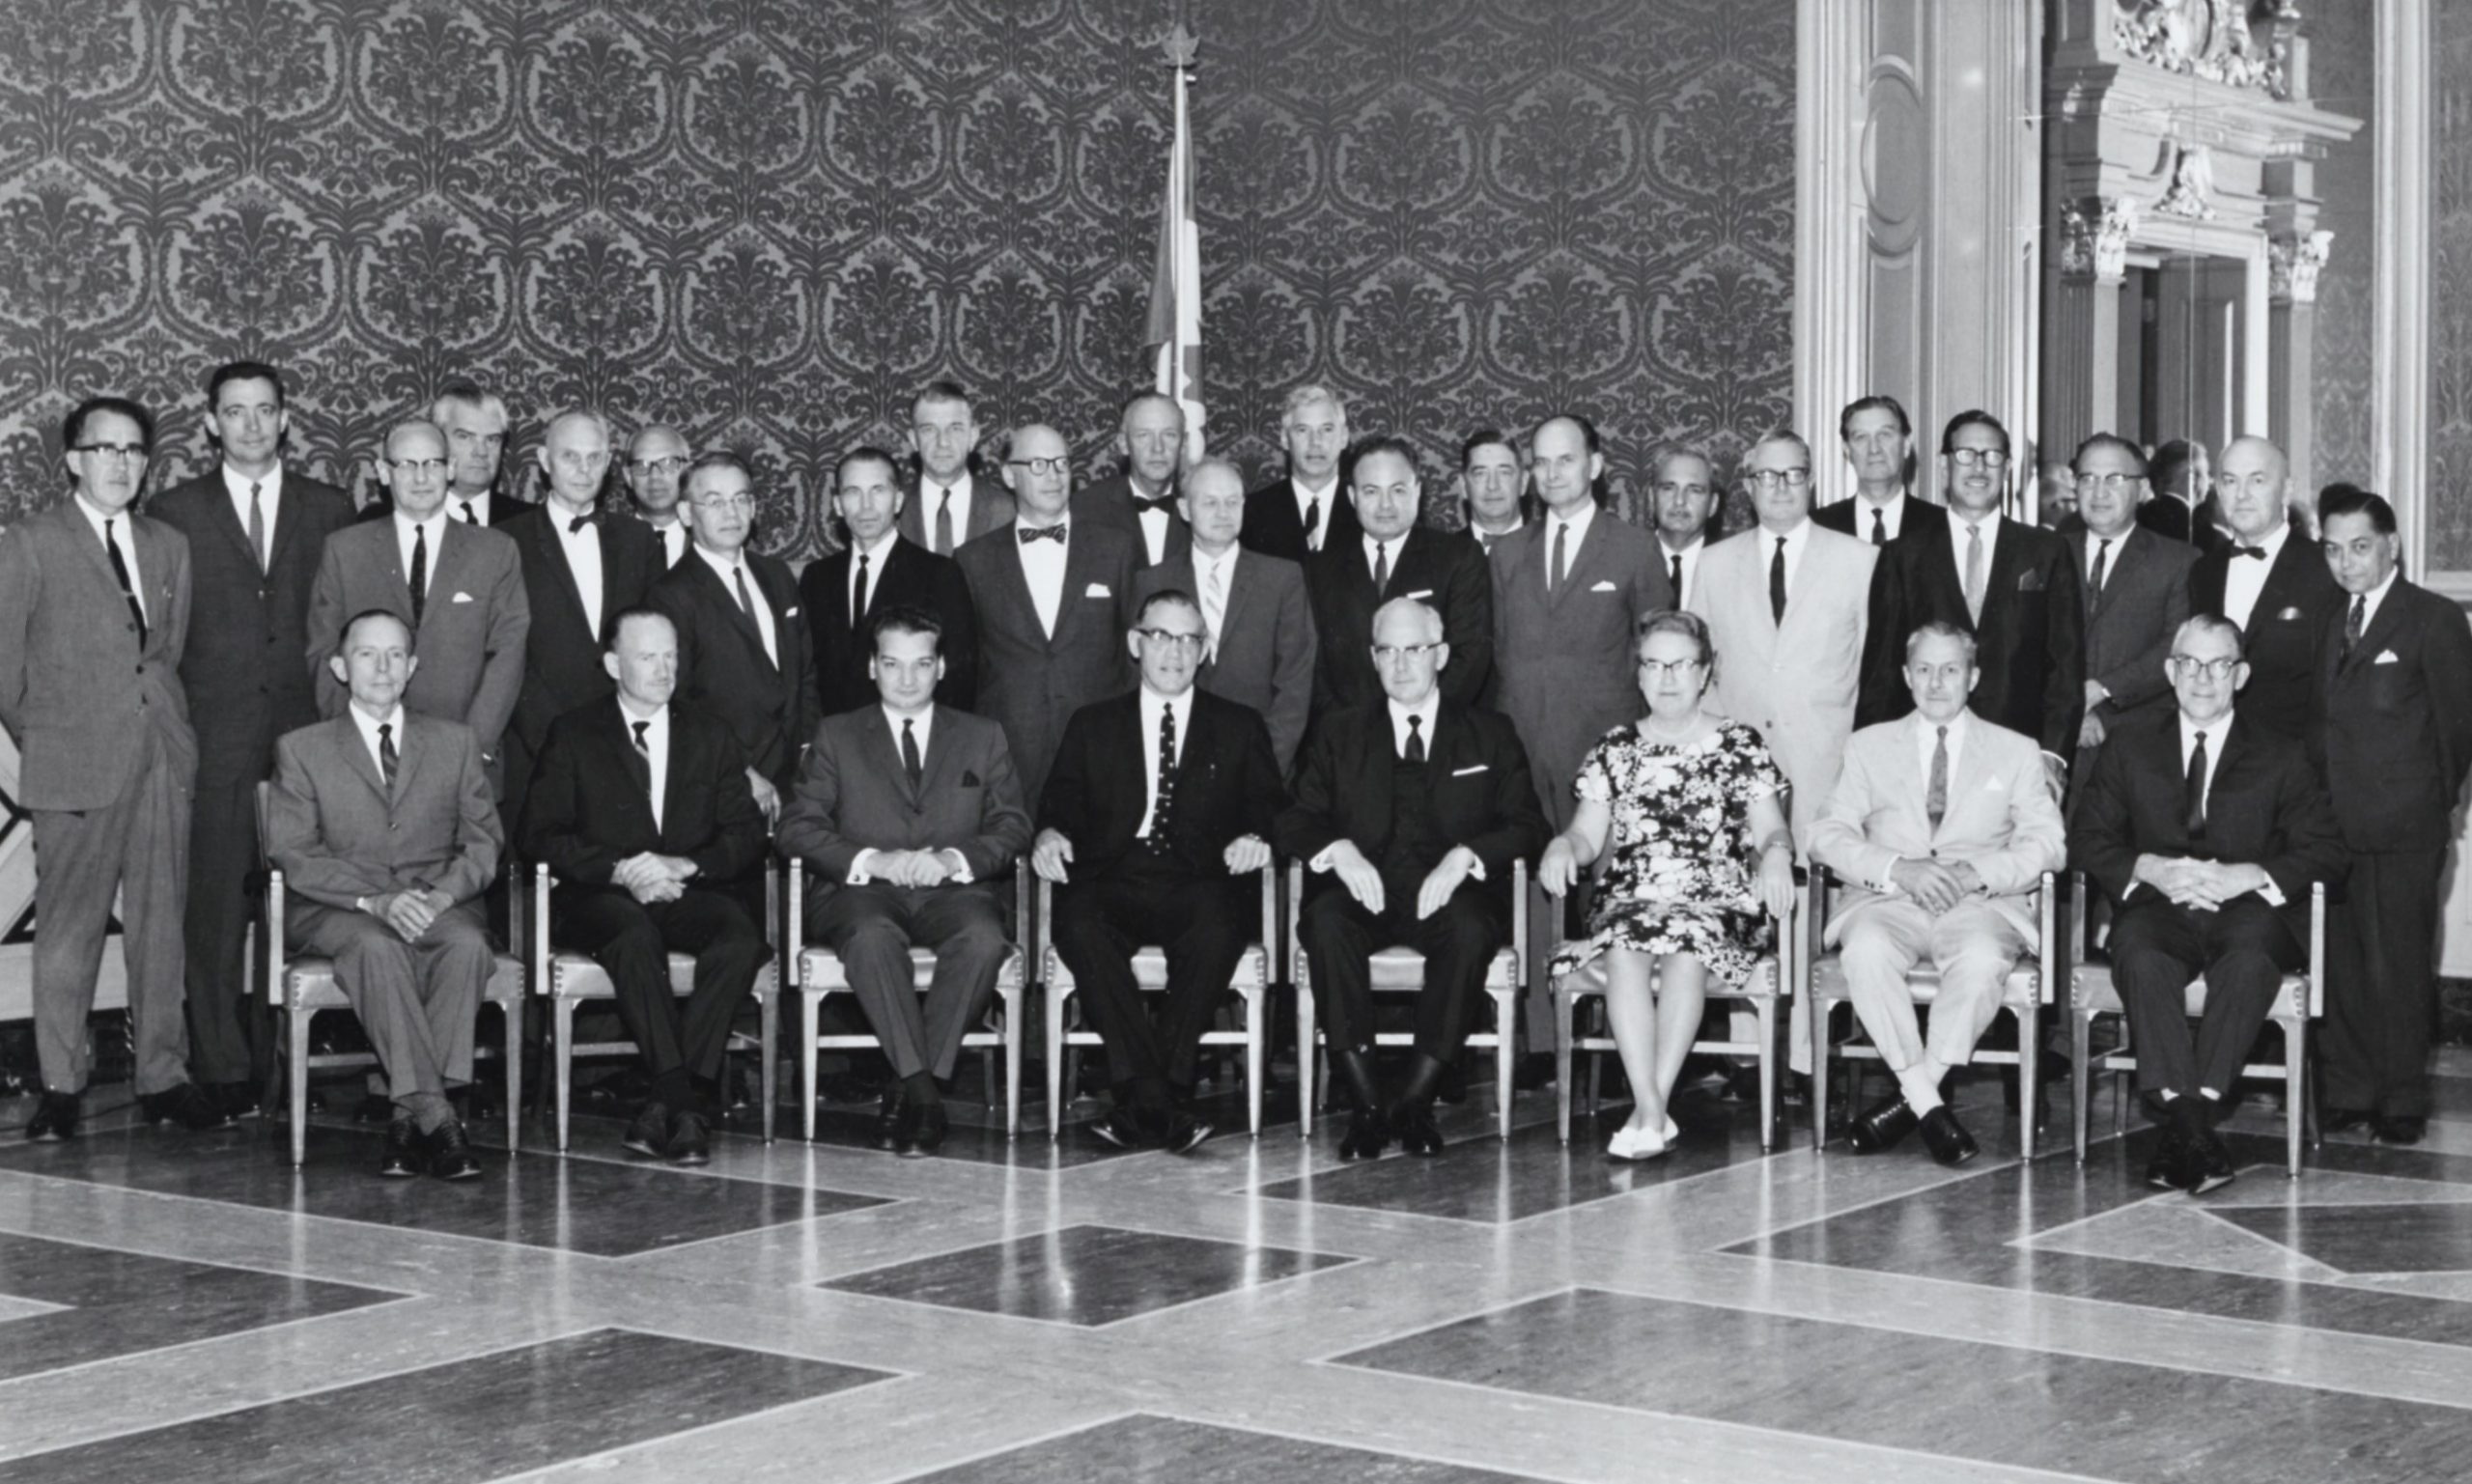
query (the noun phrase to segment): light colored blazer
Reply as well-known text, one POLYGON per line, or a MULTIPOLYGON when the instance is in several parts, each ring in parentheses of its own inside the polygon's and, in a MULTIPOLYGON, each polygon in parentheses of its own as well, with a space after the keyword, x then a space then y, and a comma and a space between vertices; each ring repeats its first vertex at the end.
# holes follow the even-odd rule
POLYGON ((1853 731, 1876 551, 1869 544, 1813 525, 1791 586, 1782 626, 1770 612, 1765 529, 1757 526, 1717 542, 1703 551, 1686 605, 1708 622, 1719 673, 1713 710, 1756 728, 1790 783, 1790 818, 1798 853, 1809 857, 1812 828, 1838 776, 1847 739, 1853 731))
POLYGON ((1836 942, 1849 914, 1883 895, 1873 888, 1899 858, 1933 858, 1945 864, 1971 863, 1981 877, 1991 903, 2034 945, 2040 935, 2028 900, 2043 873, 2061 870, 2067 854, 2065 826, 2037 741, 1971 715, 1951 777, 1942 824, 1935 832, 1925 810, 1928 780, 1922 740, 1932 726, 1918 714, 1853 733, 1845 749, 1842 770, 1813 829, 1811 854, 1846 882, 1826 929, 1826 941, 1836 942))
POLYGON ((276 743, 275 778, 268 804, 267 855, 285 873, 288 891, 306 901, 350 911, 353 899, 416 887, 438 890, 462 904, 479 896, 494 876, 505 839, 474 735, 464 726, 407 711, 396 783, 389 791, 356 725, 349 716, 332 717, 287 733, 276 743))
MULTIPOLYGON (((495 757, 523 686, 531 617, 518 546, 505 532, 449 518, 432 567, 430 586, 415 644, 418 665, 402 700, 408 711, 469 726, 485 755, 495 757)), ((307 629, 307 658, 323 715, 340 716, 349 694, 326 667, 345 621, 358 612, 383 608, 409 622, 411 595, 392 517, 352 525, 328 537, 313 588, 307 629)))
MULTIPOLYGON (((1282 778, 1290 771, 1310 715, 1318 639, 1301 567, 1293 561, 1241 549, 1230 576, 1223 625, 1214 657, 1198 673, 1198 687, 1261 713, 1270 731, 1275 758, 1282 778)), ((1140 571, 1135 581, 1135 610, 1154 593, 1172 586, 1199 598, 1196 574, 1189 553, 1140 571)))

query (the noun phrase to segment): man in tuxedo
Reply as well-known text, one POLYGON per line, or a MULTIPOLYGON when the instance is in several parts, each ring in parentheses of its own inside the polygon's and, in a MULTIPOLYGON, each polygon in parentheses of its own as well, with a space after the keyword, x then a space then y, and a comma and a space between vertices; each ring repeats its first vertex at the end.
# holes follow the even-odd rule
POLYGON ((1148 569, 1190 553, 1191 529, 1179 512, 1178 468, 1183 457, 1186 430, 1183 408, 1174 399, 1155 392, 1133 397, 1122 409, 1115 451, 1126 461, 1124 471, 1073 493, 1072 516, 1088 527, 1108 524, 1137 535, 1138 566, 1148 569))
POLYGON ((975 703, 976 629, 967 582, 957 564, 915 544, 896 528, 906 499, 891 454, 863 445, 845 454, 835 466, 833 506, 846 539, 840 549, 807 564, 798 583, 814 660, 820 715, 830 715, 876 703, 878 694, 870 670, 873 653, 870 615, 901 606, 923 607, 941 622, 944 676, 936 688, 939 704, 967 711, 975 703))
POLYGON ((2331 493, 2319 511, 2324 560, 2346 600, 2323 629, 2309 737, 2351 858, 2347 890, 2332 920, 2323 1058, 2327 1128, 2370 1126, 2381 1141, 2410 1145, 2422 1139, 2431 1104, 2427 1059, 2438 1010, 2434 951, 2438 934, 2439 888, 2452 840, 2454 813, 2472 764, 2472 633, 2458 605, 2402 577, 2396 516, 2383 497, 2354 489, 2331 493))
POLYGON ((1979 680, 1975 636, 1960 625, 1932 619, 1908 636, 1905 672, 1915 710, 1905 718, 1866 727, 1849 740, 1842 771, 1812 833, 1811 854, 1845 882, 1824 940, 1841 946, 1842 968, 1858 1017, 1898 1082, 1898 1094, 1864 1112, 1848 1134, 1854 1152, 1868 1155, 1891 1148, 1919 1125, 1934 1162, 1951 1166, 1974 1158, 1980 1148, 1939 1093, 1947 1073, 1971 1061, 1974 1048, 1998 1014, 2005 985, 2017 960, 2037 949, 2037 923, 2029 904, 2043 873, 2060 869, 2065 858, 2065 827, 2034 739, 1978 717, 1967 703, 1979 680), (1927 1040, 1922 1033, 1906 974, 1926 955, 1939 971, 1927 1040))
POLYGON ((1712 464, 1703 452, 1679 444, 1664 443, 1651 450, 1648 461, 1651 512, 1658 547, 1654 557, 1665 569, 1676 607, 1688 607, 1701 558, 1717 532, 1713 523, 1718 501, 1712 464))
POLYGON ((522 688, 531 618, 518 546, 506 533, 448 514, 449 441, 436 425, 418 419, 397 425, 387 435, 377 468, 390 490, 387 518, 333 534, 323 548, 312 589, 306 630, 307 658, 323 715, 341 715, 350 695, 332 664, 346 618, 375 608, 392 612, 411 627, 422 661, 404 687, 403 704, 412 712, 467 726, 481 749, 494 784, 504 788, 499 750, 522 688))
POLYGON ((2177 624, 2169 640, 2170 690, 2177 704, 2137 713, 2114 730, 2095 756, 2073 825, 2072 860, 2115 904, 2109 949, 2137 1057, 2139 1087, 2170 1130, 2146 1171, 2149 1186, 2203 1193, 2231 1181, 2234 1166, 2214 1127, 2286 974, 2306 965, 2313 883, 2341 880, 2346 856, 2332 813, 2301 745, 2252 725, 2235 712, 2235 697, 2246 677, 2237 628, 2213 614, 2177 624), (2206 987, 2205 1012, 2193 1042, 2186 1018, 2186 987, 2201 976, 2206 987))
POLYGON ((2078 446, 2071 466, 2083 528, 2070 539, 2087 593, 2085 709, 2072 778, 2082 795, 2085 770, 2112 728, 2143 710, 2159 709, 2174 688, 2163 663, 2189 610, 2188 574, 2197 551, 2136 523, 2148 492, 2146 461, 2136 446, 2114 434, 2098 432, 2078 446))
POLYGON ((1535 855, 1551 836, 1516 732, 1506 717, 1448 700, 1438 684, 1452 658, 1443 615, 1421 601, 1400 597, 1384 603, 1368 628, 1382 690, 1372 703, 1326 714, 1318 722, 1300 761, 1292 802, 1278 820, 1281 852, 1306 862, 1311 877, 1297 934, 1307 955, 1334 1075, 1353 1104, 1354 1117, 1340 1148, 1343 1159, 1377 1158, 1394 1135, 1409 1154, 1431 1157, 1444 1146, 1431 1113, 1432 1099, 1465 1044, 1489 966, 1509 937, 1513 863, 1535 855), (1425 977, 1416 1002, 1416 1050, 1395 1099, 1382 1098, 1375 1070, 1370 955, 1394 943, 1412 946, 1425 957, 1425 977))
POLYGON ((2039 741, 2055 792, 2065 789, 2066 768, 2078 742, 2085 705, 2083 653, 2085 609, 2077 559, 2065 538, 2000 514, 2011 457, 2008 433, 1990 413, 1970 409, 1953 417, 1943 433, 1941 481, 1951 502, 1945 511, 1921 511, 1910 531, 1884 551, 1874 575, 1858 724, 1866 726, 1901 718, 1915 704, 1903 668, 1902 638, 1931 621, 1954 625, 1976 637, 1979 680, 1970 708, 1979 717, 2039 741))
POLYGON ((679 703, 721 719, 737 741, 756 802, 768 822, 775 821, 820 714, 813 666, 806 654, 807 629, 796 581, 786 564, 750 546, 756 506, 748 467, 734 454, 719 450, 700 457, 686 475, 684 499, 693 542, 689 557, 656 580, 645 602, 672 619, 679 640, 679 703))
POLYGON ((2292 740, 2306 740, 2313 695, 2318 684, 2319 637, 2346 602, 2322 554, 2293 530, 2287 517, 2289 467, 2284 454, 2266 439, 2243 436, 2223 449, 2218 497, 2232 539, 2200 556, 2189 575, 2191 611, 2221 613, 2242 629, 2251 678, 2241 696, 2244 718, 2292 740))
POLYGON ((630 1151, 686 1165, 706 1163, 730 1026, 769 951, 738 885, 760 866, 769 846, 736 740, 721 721, 672 706, 678 657, 674 625, 657 610, 632 606, 612 615, 604 658, 616 689, 558 717, 547 736, 521 836, 524 856, 548 865, 557 881, 551 899, 551 940, 591 957, 609 974, 620 1015, 652 1078, 647 1098, 622 1138, 630 1151), (667 956, 673 951, 694 956, 694 986, 683 1004, 673 993, 667 956))
POLYGON ((1413 450, 1400 438, 1380 435, 1366 438, 1355 452, 1350 501, 1358 529, 1311 555, 1304 564, 1320 649, 1313 709, 1317 714, 1373 703, 1382 693, 1381 680, 1361 636, 1371 631, 1374 612, 1391 598, 1412 598, 1442 614, 1453 660, 1441 682, 1447 700, 1472 705, 1492 678, 1493 593, 1488 559, 1474 544, 1420 524, 1422 493, 1413 450))
POLYGON ((88 1072, 87 1028, 115 893, 119 893, 137 1091, 144 1119, 204 1130, 229 1121, 223 1106, 189 1080, 183 1015, 183 888, 197 744, 178 670, 183 658, 192 602, 189 544, 181 531, 132 511, 151 457, 154 422, 143 406, 114 396, 84 400, 63 421, 62 447, 72 489, 67 498, 0 531, 0 722, 20 749, 14 800, 33 817, 35 916, 31 994, 43 1094, 25 1135, 42 1142, 74 1135, 88 1072))
POLYGON ((1318 645, 1303 573, 1294 562, 1245 550, 1240 543, 1245 497, 1241 472, 1224 461, 1205 458, 1187 471, 1183 483, 1183 509, 1193 536, 1191 553, 1138 574, 1134 587, 1138 605, 1168 589, 1194 596, 1204 619, 1206 641, 1198 671, 1198 688, 1254 711, 1267 724, 1279 777, 1287 776, 1309 719, 1318 645))
POLYGON ((1471 434, 1462 443, 1460 461, 1463 504, 1469 537, 1488 555, 1498 541, 1528 523, 1523 490, 1525 475, 1518 452, 1504 434, 1489 427, 1471 434))
POLYGON ((1285 796, 1260 714, 1194 687, 1208 637, 1199 604, 1187 593, 1169 588, 1144 602, 1127 641, 1141 678, 1135 691, 1083 707, 1069 721, 1039 807, 1032 866, 1053 890, 1053 940, 1107 1050, 1115 1106, 1092 1130, 1116 1147, 1191 1152, 1212 1130, 1191 1110, 1199 1041, 1258 927, 1257 895, 1246 879, 1271 862, 1270 838, 1285 796), (1133 970, 1133 954, 1149 942, 1165 948, 1168 979, 1159 1020, 1154 1026, 1133 970))
POLYGON ((1912 425, 1902 405, 1893 396, 1873 393, 1849 404, 1840 415, 1840 444, 1856 484, 1856 498, 1834 502, 1818 509, 1812 518, 1824 529, 1856 537, 1880 550, 1904 539, 1910 518, 1919 526, 1937 506, 1909 493, 1913 463, 1912 425))
POLYGON ((951 1077, 965 1035, 980 1021, 1008 952, 997 886, 1030 840, 1031 828, 1002 730, 995 721, 937 705, 939 622, 923 609, 893 608, 873 619, 880 704, 827 718, 818 728, 780 824, 778 849, 806 864, 806 938, 835 951, 900 1082, 885 1093, 879 1141, 907 1158, 934 1154, 949 1130, 939 1082, 951 1077), (910 955, 913 945, 936 951, 936 972, 922 1006, 910 955))
POLYGON ((640 430, 632 439, 622 472, 636 512, 657 541, 660 570, 665 571, 685 556, 692 539, 678 510, 684 473, 692 461, 692 451, 680 432, 664 424, 651 424, 640 430))
POLYGON ((288 946, 333 960, 334 974, 377 1053, 393 1114, 378 1171, 383 1177, 476 1178, 482 1169, 446 1094, 471 1080, 475 1022, 482 994, 496 966, 478 899, 495 875, 504 839, 476 738, 467 727, 410 710, 404 698, 417 664, 410 627, 389 609, 357 612, 341 628, 329 664, 349 692, 344 713, 281 737, 267 824, 267 856, 286 875, 288 946))
POLYGON ((244 943, 252 905, 248 880, 260 859, 255 787, 271 775, 275 738, 318 718, 315 689, 296 658, 305 651, 311 586, 325 538, 353 523, 354 512, 346 492, 287 467, 282 457, 288 411, 281 374, 261 362, 236 361, 218 366, 208 380, 209 421, 220 449, 219 467, 164 492, 150 503, 152 517, 187 537, 193 598, 179 677, 190 703, 199 757, 186 860, 185 977, 192 1077, 235 1117, 256 1112, 270 1050, 262 1032, 264 1010, 250 996, 244 943))
POLYGON ((600 496, 608 470, 610 439, 607 424, 598 413, 579 409, 561 412, 548 422, 537 457, 546 478, 546 498, 500 526, 518 546, 531 623, 527 635, 524 678, 506 749, 508 765, 502 810, 511 830, 522 839, 522 814, 533 769, 554 719, 612 692, 605 660, 610 620, 640 602, 663 565, 656 540, 644 523, 605 510, 600 496))
POLYGON ((960 386, 946 379, 928 383, 913 402, 910 444, 920 465, 914 494, 902 506, 899 528, 903 537, 942 556, 951 556, 967 542, 1013 523, 1016 503, 1007 489, 993 481, 980 484, 972 463, 980 435, 968 396, 960 386))
POLYGON ((1307 565, 1307 556, 1330 547, 1347 546, 1357 533, 1358 515, 1341 490, 1342 459, 1348 448, 1348 423, 1344 405, 1336 393, 1324 385, 1310 383, 1292 389, 1285 400, 1280 432, 1289 465, 1286 477, 1249 491, 1242 544, 1249 549, 1307 565))
MULTIPOLYGON (((2170 439, 2156 448, 2149 468, 2150 498, 2138 507, 2137 523, 2167 539, 2187 543, 2203 556, 2230 544, 2222 532, 2227 519, 2218 496, 2205 446, 2187 439, 2170 439)), ((2246 636, 2253 642, 2257 636, 2253 631, 2246 636)))
POLYGON ((967 543, 956 559, 966 577, 978 626, 978 712, 1000 725, 1026 798, 1038 798, 1066 720, 1082 706, 1122 689, 1129 668, 1121 635, 1131 627, 1133 583, 1140 563, 1138 540, 1122 529, 1072 520, 1069 453, 1061 435, 1043 424, 1028 424, 1013 434, 1002 468, 1018 508, 1015 523, 967 543))

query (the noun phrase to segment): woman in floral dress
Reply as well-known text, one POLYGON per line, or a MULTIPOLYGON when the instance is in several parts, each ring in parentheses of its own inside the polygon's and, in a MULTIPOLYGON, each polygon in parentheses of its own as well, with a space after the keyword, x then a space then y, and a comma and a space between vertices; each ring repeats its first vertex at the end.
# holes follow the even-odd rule
POLYGON ((1619 1161, 1660 1157, 1677 1134, 1666 1106, 1700 1019, 1709 978, 1738 988, 1757 960, 1776 951, 1775 923, 1787 915, 1794 892, 1791 841, 1783 801, 1784 779, 1753 728, 1703 712, 1718 664, 1702 619, 1685 611, 1662 611, 1643 622, 1638 645, 1638 679, 1648 709, 1645 718, 1610 731, 1585 761, 1575 783, 1580 802, 1572 825, 1550 844, 1539 864, 1540 884, 1558 898, 1571 890, 1584 867, 1602 861, 1601 881, 1590 907, 1587 940, 1566 944, 1550 968, 1557 977, 1604 959, 1608 1019, 1635 1101, 1632 1116, 1613 1136, 1607 1152, 1619 1161))

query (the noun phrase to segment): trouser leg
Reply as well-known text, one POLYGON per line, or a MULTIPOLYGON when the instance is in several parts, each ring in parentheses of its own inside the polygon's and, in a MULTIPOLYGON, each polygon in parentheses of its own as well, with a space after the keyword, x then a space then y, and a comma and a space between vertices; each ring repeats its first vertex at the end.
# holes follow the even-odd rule
POLYGON ((1400 902, 1396 887, 1386 917, 1402 940, 1415 946, 1425 957, 1425 977, 1416 1004, 1417 1050, 1436 1062, 1448 1063, 1458 1056, 1472 1028, 1471 1020, 1475 1005, 1485 998, 1485 980, 1506 938, 1494 896, 1483 883, 1464 882, 1432 917, 1417 921, 1413 891, 1400 902))
POLYGON ((1918 905, 1901 898, 1880 898, 1856 908, 1842 924, 1840 962, 1859 1022, 1891 1071, 1902 1073, 1922 1061, 1925 1050, 1907 974, 1928 949, 1930 919, 1918 905))
POLYGON ((2140 1092, 2193 1094, 2199 1085, 2196 1055, 2185 1014, 2187 985, 2205 968, 2204 936, 2187 909, 2164 900, 2134 901, 2116 917, 2109 941, 2113 977, 2129 1022, 2130 1042, 2136 1057, 2140 1092))
POLYGON ((915 987, 911 952, 910 893, 889 885, 837 886, 823 894, 811 894, 807 910, 810 940, 830 947, 840 960, 847 980, 896 1076, 911 1077, 926 1067, 927 1028, 915 987))
POLYGON ((185 1008, 195 1079, 210 1083, 246 1082, 261 1077, 260 1012, 250 991, 245 955, 246 933, 253 906, 249 882, 257 868, 259 849, 255 804, 256 782, 246 779, 199 788, 194 801, 186 860, 186 897, 183 915, 185 1008))
POLYGON ((1986 901, 1969 898, 1932 921, 1929 951, 1940 975, 1925 1047, 1935 1062, 1952 1068, 1968 1064, 1984 1032, 1999 1015, 2009 975, 2029 945, 2012 921, 1986 901))
POLYGON ((925 1051, 928 1069, 941 1080, 952 1077, 965 1037, 983 1021, 998 976, 1013 946, 1005 937, 997 896, 986 887, 941 887, 917 893, 922 899, 913 911, 913 923, 916 940, 937 950, 936 967, 925 1008, 925 1051))

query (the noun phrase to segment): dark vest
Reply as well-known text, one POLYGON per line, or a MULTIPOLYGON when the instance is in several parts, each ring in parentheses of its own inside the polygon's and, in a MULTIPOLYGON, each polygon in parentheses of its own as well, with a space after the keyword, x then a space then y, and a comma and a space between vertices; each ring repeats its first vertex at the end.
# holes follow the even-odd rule
POLYGON ((1395 760, 1391 775, 1392 829, 1377 864, 1385 874, 1424 876, 1453 848, 1439 829, 1432 807, 1428 764, 1395 760))

